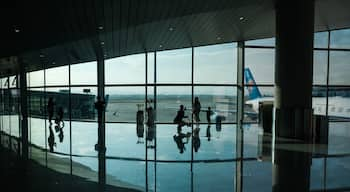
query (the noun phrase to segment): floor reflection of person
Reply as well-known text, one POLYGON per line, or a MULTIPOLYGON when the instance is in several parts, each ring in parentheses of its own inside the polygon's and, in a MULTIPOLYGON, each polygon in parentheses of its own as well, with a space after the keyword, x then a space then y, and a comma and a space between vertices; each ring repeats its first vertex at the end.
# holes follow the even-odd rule
POLYGON ((138 110, 136 114, 136 129, 138 140, 137 139, 137 144, 142 143, 143 143, 142 139, 144 136, 144 111, 143 111, 139 109, 138 110))
POLYGON ((49 135, 48 139, 49 149, 50 152, 54 152, 54 146, 56 146, 54 134, 54 131, 52 129, 52 124, 49 124, 49 135))
POLYGON ((59 130, 59 135, 58 133, 60 143, 62 143, 64 138, 63 128, 62 126, 59 130))
POLYGON ((177 148, 178 148, 180 153, 182 154, 185 150, 186 149, 185 147, 185 143, 186 145, 189 141, 189 137, 190 139, 191 134, 192 133, 188 132, 186 134, 181 132, 181 129, 178 128, 177 134, 173 135, 173 138, 176 144, 177 144, 177 148), (184 140, 185 138, 185 142, 184 140))
POLYGON ((206 136, 209 142, 211 139, 211 129, 210 131, 211 127, 209 123, 206 130, 206 136))
POLYGON ((200 141, 200 137, 199 135, 200 129, 201 128, 197 127, 193 130, 193 138, 192 136, 193 140, 193 145, 195 152, 199 152, 198 151, 200 147, 200 143, 201 145, 200 141))
POLYGON ((154 110, 151 106, 147 108, 147 123, 146 121, 147 129, 147 136, 146 134, 147 146, 149 148, 153 148, 155 147, 153 141, 155 137, 155 122, 154 124, 155 118, 154 110))

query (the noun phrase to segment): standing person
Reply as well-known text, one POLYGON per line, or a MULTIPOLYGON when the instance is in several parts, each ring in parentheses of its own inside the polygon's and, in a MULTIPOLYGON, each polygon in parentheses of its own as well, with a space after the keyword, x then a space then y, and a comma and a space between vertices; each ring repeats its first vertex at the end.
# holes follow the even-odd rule
POLYGON ((213 113, 213 111, 211 111, 211 107, 208 107, 208 110, 206 112, 206 116, 208 124, 212 123, 211 122, 211 116, 213 113))
POLYGON ((47 110, 49 122, 51 125, 51 121, 53 117, 54 109, 54 104, 53 99, 51 96, 48 101, 47 108, 47 110))
POLYGON ((177 114, 173 121, 174 123, 178 124, 178 125, 180 128, 186 124, 189 126, 190 126, 190 124, 185 122, 183 119, 186 118, 188 118, 188 116, 185 116, 185 109, 183 105, 180 105, 180 108, 177 112, 177 114))
POLYGON ((195 97, 195 98, 194 102, 192 106, 192 110, 194 115, 194 119, 196 123, 199 123, 200 121, 199 114, 201 109, 201 105, 198 97, 195 97))

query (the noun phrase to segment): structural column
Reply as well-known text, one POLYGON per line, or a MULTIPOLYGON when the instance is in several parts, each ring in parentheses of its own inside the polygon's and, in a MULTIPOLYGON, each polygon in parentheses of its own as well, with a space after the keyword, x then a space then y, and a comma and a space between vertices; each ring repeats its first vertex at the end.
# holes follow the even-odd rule
POLYGON ((313 61, 314 13, 314 0, 296 0, 292 1, 276 0, 276 53, 275 76, 275 120, 273 148, 273 191, 309 191, 311 158, 310 149, 309 145, 311 140, 312 97, 313 61))
POLYGON ((243 149, 244 143, 243 138, 243 131, 244 109, 244 54, 244 43, 245 42, 242 41, 238 42, 237 51, 237 102, 236 100, 237 105, 237 109, 236 118, 237 122, 236 137, 236 159, 237 157, 236 166, 236 179, 235 186, 236 192, 240 192, 243 191, 243 149))
POLYGON ((105 93, 104 89, 105 85, 104 64, 104 55, 99 38, 95 37, 92 41, 93 46, 95 50, 97 62, 97 73, 98 93, 97 100, 95 103, 95 107, 97 111, 98 115, 98 142, 95 147, 98 153, 98 179, 100 187, 100 191, 105 191, 106 179, 106 157, 105 134, 105 105, 106 107, 105 98, 105 93))
POLYGON ((19 83, 20 87, 20 118, 21 138, 21 155, 25 163, 28 159, 28 147, 29 149, 28 142, 28 107, 27 102, 28 104, 27 90, 27 86, 26 69, 25 65, 22 60, 19 59, 20 69, 19 83))

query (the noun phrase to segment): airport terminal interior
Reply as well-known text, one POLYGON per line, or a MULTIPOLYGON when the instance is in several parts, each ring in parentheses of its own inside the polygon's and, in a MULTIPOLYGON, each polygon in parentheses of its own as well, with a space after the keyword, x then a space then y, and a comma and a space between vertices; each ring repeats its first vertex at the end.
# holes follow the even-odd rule
POLYGON ((15 191, 24 188, 28 191, 132 191, 198 192, 227 191, 242 192, 297 191, 350 191, 350 11, 350 2, 346 0, 251 0, 243 1, 221 0, 70 0, 46 2, 30 2, 10 1, 0 8, 1 31, 0 58, 0 140, 2 190, 15 191))

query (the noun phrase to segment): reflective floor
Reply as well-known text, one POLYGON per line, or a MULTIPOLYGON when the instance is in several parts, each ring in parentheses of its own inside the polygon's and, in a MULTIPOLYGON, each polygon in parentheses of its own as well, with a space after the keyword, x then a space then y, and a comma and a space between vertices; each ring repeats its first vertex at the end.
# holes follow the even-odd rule
MULTIPOLYGON (((236 167, 238 160, 236 156, 236 124, 223 124, 219 126, 215 124, 203 124, 191 126, 184 126, 181 131, 183 138, 174 124, 156 124, 156 132, 153 138, 146 136, 138 137, 135 124, 121 123, 106 123, 106 137, 107 155, 106 164, 107 184, 113 186, 120 186, 141 191, 180 191, 234 191, 236 183, 236 167), (192 134, 195 129, 198 135, 192 134)), ((50 132, 48 123, 41 119, 30 118, 31 138, 30 158, 40 164, 60 173, 82 177, 93 182, 98 182, 98 162, 97 153, 94 149, 97 139, 97 122, 65 122, 63 140, 58 139, 59 132, 53 128, 54 140, 53 150, 49 150, 49 140, 50 132)), ((329 122, 329 129, 328 144, 323 144, 308 146, 284 145, 289 150, 304 150, 309 152, 312 157, 310 172, 310 191, 333 190, 345 191, 350 189, 350 122, 329 122)), ((273 181, 271 147, 271 134, 265 134, 259 124, 245 124, 244 129, 243 152, 243 191, 272 191, 273 181)), ((4 130, 1 140, 1 144, 16 151, 17 140, 5 135, 8 131, 4 130)))

